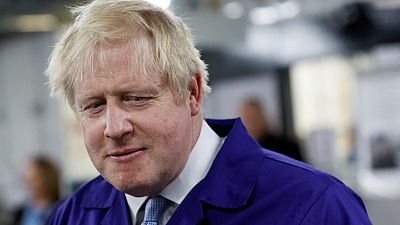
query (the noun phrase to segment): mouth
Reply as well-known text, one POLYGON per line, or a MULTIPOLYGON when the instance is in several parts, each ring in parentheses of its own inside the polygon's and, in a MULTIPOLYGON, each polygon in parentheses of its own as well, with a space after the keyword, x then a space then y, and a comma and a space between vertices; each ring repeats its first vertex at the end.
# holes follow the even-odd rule
POLYGON ((141 155, 147 149, 143 147, 144 148, 138 148, 126 149, 118 151, 111 152, 108 156, 110 158, 115 161, 120 162, 127 162, 133 160, 141 155))

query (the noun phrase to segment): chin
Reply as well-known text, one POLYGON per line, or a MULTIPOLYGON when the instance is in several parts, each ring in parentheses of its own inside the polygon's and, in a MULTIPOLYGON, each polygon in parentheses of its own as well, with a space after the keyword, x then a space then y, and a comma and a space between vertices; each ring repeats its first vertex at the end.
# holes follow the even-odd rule
POLYGON ((152 189, 151 185, 144 183, 138 183, 137 180, 133 181, 128 179, 124 179, 122 176, 120 179, 115 179, 115 177, 110 179, 106 179, 108 182, 112 184, 115 188, 124 193, 137 197, 141 197, 151 195, 150 190, 152 190, 152 189))
POLYGON ((150 196, 155 195, 159 193, 159 191, 155 191, 151 188, 147 186, 143 186, 141 187, 134 187, 128 188, 130 187, 124 187, 120 189, 118 188, 116 189, 120 190, 120 191, 133 196, 138 197, 150 196))

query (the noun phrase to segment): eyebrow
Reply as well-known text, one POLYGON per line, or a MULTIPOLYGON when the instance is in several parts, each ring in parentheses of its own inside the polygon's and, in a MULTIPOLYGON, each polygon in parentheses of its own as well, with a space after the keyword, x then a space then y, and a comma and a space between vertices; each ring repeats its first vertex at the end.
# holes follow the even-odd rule
MULTIPOLYGON (((120 95, 132 93, 133 94, 148 94, 155 95, 159 93, 163 90, 163 86, 155 85, 157 86, 138 87, 132 88, 132 86, 121 87, 121 85, 117 90, 113 90, 110 95, 120 95)), ((80 97, 76 98, 84 101, 97 98, 104 95, 104 92, 104 91, 98 92, 96 92, 88 90, 88 91, 84 93, 80 93, 80 97)), ((107 94, 105 95, 110 94, 109 92, 105 92, 107 94)))

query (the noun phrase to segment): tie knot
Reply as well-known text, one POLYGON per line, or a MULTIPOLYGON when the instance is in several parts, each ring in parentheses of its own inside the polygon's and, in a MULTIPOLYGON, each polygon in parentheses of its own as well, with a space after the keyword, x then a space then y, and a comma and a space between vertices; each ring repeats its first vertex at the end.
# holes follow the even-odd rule
POLYGON ((157 225, 161 218, 167 206, 168 200, 161 196, 157 196, 153 197, 150 197, 147 202, 145 206, 145 208, 144 219, 142 225, 157 225))

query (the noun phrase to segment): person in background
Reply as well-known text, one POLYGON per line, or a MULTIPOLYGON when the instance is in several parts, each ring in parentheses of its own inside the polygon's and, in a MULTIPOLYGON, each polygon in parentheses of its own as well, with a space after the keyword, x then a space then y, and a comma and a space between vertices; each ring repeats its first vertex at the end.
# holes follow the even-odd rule
POLYGON ((14 225, 43 225, 54 209, 60 198, 59 173, 58 169, 52 161, 43 156, 36 156, 27 165, 25 169, 25 183, 29 199, 21 208, 16 211, 14 225))
POLYGON ((260 147, 246 131, 240 119, 217 120, 203 118, 201 108, 204 96, 210 91, 206 67, 194 45, 189 29, 180 18, 145 1, 135 0, 96 0, 73 9, 75 20, 55 46, 46 71, 53 94, 65 96, 83 129, 83 137, 89 157, 100 175, 79 188, 59 206, 49 220, 49 225, 131 225, 135 224, 182 225, 208 224, 213 225, 273 224, 278 225, 371 225, 361 199, 349 188, 335 178, 310 166, 260 147))
POLYGON ((254 97, 251 97, 244 100, 240 105, 239 109, 240 113, 240 117, 249 133, 252 137, 256 139, 261 146, 265 148, 285 155, 297 160, 301 161, 305 161, 299 145, 297 141, 291 139, 281 135, 278 135, 270 131, 270 122, 266 113, 260 100, 254 97))

